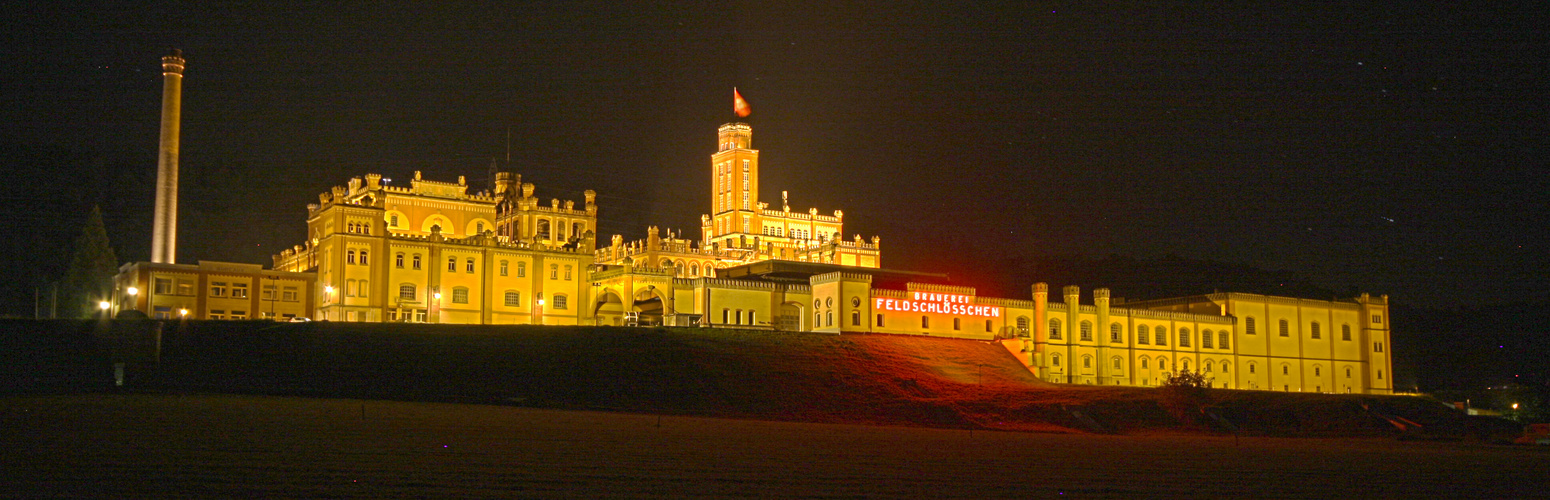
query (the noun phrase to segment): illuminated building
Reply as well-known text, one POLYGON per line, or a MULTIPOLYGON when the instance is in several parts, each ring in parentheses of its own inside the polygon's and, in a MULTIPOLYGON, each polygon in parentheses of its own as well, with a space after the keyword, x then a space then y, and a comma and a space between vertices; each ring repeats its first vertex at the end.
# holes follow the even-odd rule
POLYGON ((842 213, 791 212, 784 193, 779 211, 759 201, 758 151, 751 148, 751 126, 733 122, 718 128, 719 143, 711 157, 711 204, 696 240, 651 226, 645 239, 626 243, 618 234, 602 249, 594 245, 598 209, 593 191, 586 191, 582 206, 555 198, 541 204, 533 185, 510 173, 497 173, 492 192, 470 193, 463 177, 455 183, 424 180, 418 173, 402 188, 373 173, 325 191, 308 209, 306 241, 274 256, 274 270, 216 268, 202 271, 146 264, 124 266, 120 289, 156 287, 160 276, 171 276, 176 293, 117 300, 136 307, 193 308, 200 318, 234 319, 233 273, 249 277, 248 290, 305 282, 297 301, 313 319, 475 324, 674 325, 852 334, 924 335, 998 342, 1042 380, 1072 384, 1154 386, 1182 370, 1204 373, 1215 387, 1308 392, 1391 393, 1387 296, 1328 301, 1229 293, 1125 303, 1100 287, 1084 305, 1077 287, 1064 287, 1059 301, 1051 301, 1047 284, 1035 284, 1027 298, 981 297, 975 288, 950 284, 945 275, 882 269, 878 239, 845 234, 842 213))
POLYGON ((509 173, 497 173, 493 192, 469 193, 464 177, 455 183, 424 180, 417 171, 406 187, 393 186, 379 174, 364 175, 320 195, 318 204, 308 206, 308 240, 274 257, 274 269, 316 273, 319 291, 316 318, 338 321, 384 321, 489 324, 577 324, 590 317, 587 272, 592 263, 597 210, 594 193, 586 190, 583 207, 556 198, 543 205, 534 194, 534 186, 509 173))
POLYGON ((315 273, 264 270, 259 264, 251 264, 201 261, 196 265, 144 262, 124 264, 115 278, 115 289, 111 303, 113 314, 125 310, 141 311, 154 319, 194 319, 225 320, 266 319, 285 320, 312 317, 317 306, 314 300, 315 273))

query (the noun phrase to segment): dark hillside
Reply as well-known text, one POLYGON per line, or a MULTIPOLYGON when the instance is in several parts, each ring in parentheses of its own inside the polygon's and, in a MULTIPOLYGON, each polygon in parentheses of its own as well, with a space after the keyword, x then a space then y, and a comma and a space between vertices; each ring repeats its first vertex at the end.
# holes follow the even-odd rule
MULTIPOLYGON (((1200 417, 1201 427, 1187 427, 1164 409, 1157 389, 1052 385, 1036 379, 998 343, 929 337, 795 333, 739 330, 330 323, 192 322, 168 325, 162 336, 160 361, 129 366, 129 390, 213 392, 456 402, 795 421, 1063 432, 1223 431, 1229 428, 1200 417)), ((1204 403, 1246 433, 1291 435, 1386 435, 1394 428, 1367 410, 1375 408, 1457 434, 1463 429, 1459 414, 1424 398, 1212 390, 1204 403)), ((46 322, 0 322, 6 353, 0 379, 11 392, 102 390, 112 385, 104 332, 129 330, 138 323, 46 322)))

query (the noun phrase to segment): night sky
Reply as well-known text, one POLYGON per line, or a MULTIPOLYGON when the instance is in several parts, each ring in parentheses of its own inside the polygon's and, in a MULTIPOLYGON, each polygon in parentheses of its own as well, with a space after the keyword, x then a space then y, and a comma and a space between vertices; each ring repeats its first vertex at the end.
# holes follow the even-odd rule
POLYGON ((33 284, 62 275, 70 245, 92 204, 101 204, 120 260, 148 260, 162 79, 158 59, 174 46, 186 52, 178 261, 217 260, 260 263, 304 237, 305 205, 353 176, 377 171, 405 185, 416 169, 435 181, 465 176, 483 190, 491 159, 506 155, 542 198, 579 199, 586 188, 599 192, 601 235, 640 239, 650 224, 698 235, 699 215, 708 211, 716 126, 732 120, 731 93, 735 85, 753 106, 754 147, 761 150, 761 199, 779 207, 780 190, 790 190, 793 209, 845 210, 847 233, 882 237, 887 268, 950 273, 986 294, 1027 298, 1027 284, 999 281, 996 266, 1047 254, 1182 256, 1284 270, 1326 287, 1392 294, 1394 301, 1430 307, 1546 299, 1550 171, 1547 167, 1550 23, 1542 4, 1368 5, 1320 1, 1269 11, 1252 2, 1145 4, 1124 7, 1030 3, 826 5, 822 2, 715 2, 650 8, 599 3, 83 3, 9 2, 0 10, 0 109, 5 275, 0 313, 31 314, 33 284))

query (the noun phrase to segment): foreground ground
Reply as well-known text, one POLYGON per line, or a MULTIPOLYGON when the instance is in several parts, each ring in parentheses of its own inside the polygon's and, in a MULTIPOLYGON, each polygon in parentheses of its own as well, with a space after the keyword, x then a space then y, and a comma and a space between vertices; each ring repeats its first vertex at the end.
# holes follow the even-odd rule
POLYGON ((1460 442, 1402 442, 1391 439, 1232 438, 1179 435, 1107 436, 824 424, 514 408, 500 406, 229 395, 142 394, 86 395, 10 396, 0 402, 0 495, 28 497, 48 496, 130 498, 182 496, 209 497, 644 497, 719 496, 940 497, 1418 497, 1449 496, 1515 498, 1545 496, 1545 471, 1550 469, 1550 450, 1460 442))

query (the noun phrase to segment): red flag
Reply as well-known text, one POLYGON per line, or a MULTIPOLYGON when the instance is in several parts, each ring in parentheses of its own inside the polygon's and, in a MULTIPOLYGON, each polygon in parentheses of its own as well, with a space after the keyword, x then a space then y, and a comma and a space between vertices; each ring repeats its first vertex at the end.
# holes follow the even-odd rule
POLYGON ((749 105, 740 94, 734 86, 734 112, 740 117, 747 117, 751 113, 751 109, 749 105))

